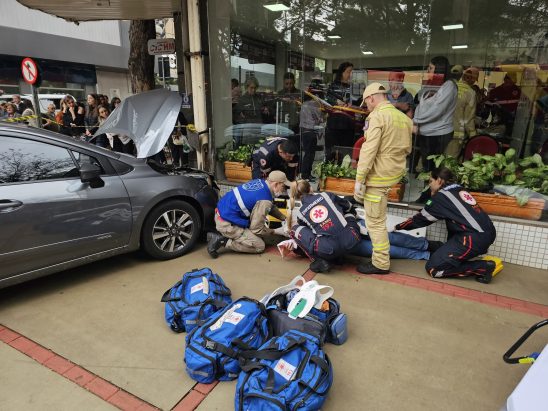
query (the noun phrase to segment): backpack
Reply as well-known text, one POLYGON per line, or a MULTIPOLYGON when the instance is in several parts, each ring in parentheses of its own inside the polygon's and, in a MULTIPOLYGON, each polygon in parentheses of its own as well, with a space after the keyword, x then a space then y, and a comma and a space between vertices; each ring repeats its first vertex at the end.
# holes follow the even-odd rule
POLYGON ((239 411, 250 410, 318 410, 322 407, 333 380, 333 370, 328 357, 319 346, 319 340, 315 337, 296 330, 290 330, 282 335, 273 338, 262 346, 257 351, 245 353, 250 358, 243 366, 236 386, 235 403, 235 410, 239 411))
POLYGON ((222 310, 217 312, 201 326, 196 328, 186 336, 185 358, 186 370, 191 378, 201 383, 210 383, 216 380, 226 381, 236 379, 240 370, 239 360, 241 352, 249 350, 255 350, 271 337, 271 329, 267 319, 264 305, 257 301, 249 298, 243 297, 233 302, 222 310))
POLYGON ((219 275, 214 273, 208 267, 191 271, 184 274, 182 280, 178 281, 175 285, 166 291, 162 297, 161 301, 165 303, 165 319, 167 323, 174 332, 189 332, 196 327, 204 323, 211 315, 227 305, 231 303, 231 292, 219 275))
POLYGON ((343 344, 348 339, 347 322, 347 318, 346 314, 340 312, 340 305, 338 301, 332 298, 326 300, 330 308, 326 312, 314 307, 302 318, 292 318, 288 312, 288 307, 292 299, 303 286, 304 279, 298 276, 291 283, 276 290, 269 295, 265 295, 261 300, 267 308, 267 314, 272 326, 273 335, 279 336, 290 330, 298 330, 314 336, 318 339, 321 346, 326 341, 338 345, 343 344))

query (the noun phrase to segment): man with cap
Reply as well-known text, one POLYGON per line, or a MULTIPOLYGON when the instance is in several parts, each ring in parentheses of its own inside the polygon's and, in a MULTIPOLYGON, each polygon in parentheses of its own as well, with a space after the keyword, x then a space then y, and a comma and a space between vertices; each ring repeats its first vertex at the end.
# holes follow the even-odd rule
POLYGON ((284 221, 285 217, 273 203, 274 198, 285 193, 290 184, 285 174, 280 171, 272 171, 266 179, 258 179, 252 180, 235 188, 220 199, 215 212, 215 222, 218 233, 211 232, 207 234, 208 243, 207 250, 212 258, 218 258, 218 251, 221 247, 238 252, 249 253, 262 253, 265 248, 265 242, 261 237, 270 234, 282 234, 285 229, 284 225, 278 229, 272 230, 266 226, 266 221, 269 214, 278 219, 284 221))
POLYGON ((469 138, 476 136, 475 120, 476 112, 476 93, 471 87, 474 83, 472 72, 473 67, 463 72, 463 66, 457 65, 450 70, 457 81, 457 99, 456 106, 453 118, 453 125, 454 129, 453 138, 446 147, 445 154, 450 155, 456 158, 459 158, 465 141, 469 138))
POLYGON ((356 200, 364 203, 367 225, 373 248, 372 261, 358 266, 357 270, 364 274, 388 274, 390 266, 388 233, 386 226, 387 195, 391 186, 399 182, 406 173, 406 156, 411 153, 411 144, 413 123, 411 119, 392 105, 387 99, 387 90, 381 83, 372 83, 364 90, 362 105, 366 105, 370 113, 366 121, 364 132, 365 141, 360 150, 354 193, 356 200))
POLYGON ((390 92, 387 95, 388 100, 398 109, 407 115, 408 117, 413 118, 414 106, 414 96, 409 92, 408 92, 404 86, 405 73, 397 71, 390 71, 388 78, 390 92))
POLYGON ((278 170, 285 173, 289 180, 293 181, 296 177, 298 164, 297 151, 297 147, 293 141, 280 137, 273 137, 267 139, 260 147, 253 152, 252 157, 252 177, 255 179, 261 178, 265 179, 271 171, 278 170))

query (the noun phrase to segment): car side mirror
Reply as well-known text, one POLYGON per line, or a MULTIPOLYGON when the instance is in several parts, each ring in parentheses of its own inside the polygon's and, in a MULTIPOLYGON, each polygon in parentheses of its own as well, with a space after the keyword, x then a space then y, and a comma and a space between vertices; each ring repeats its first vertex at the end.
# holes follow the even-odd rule
POLYGON ((104 186, 104 181, 100 177, 102 171, 100 167, 97 165, 89 163, 85 163, 81 165, 79 170, 80 178, 83 183, 89 183, 91 188, 98 188, 104 186))

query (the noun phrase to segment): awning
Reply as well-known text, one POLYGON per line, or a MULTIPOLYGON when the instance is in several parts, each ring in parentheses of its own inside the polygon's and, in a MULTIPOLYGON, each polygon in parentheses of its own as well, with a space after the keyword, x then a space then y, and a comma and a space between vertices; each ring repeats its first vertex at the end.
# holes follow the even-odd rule
POLYGON ((16 0, 21 4, 32 9, 38 10, 71 21, 117 20, 143 20, 172 17, 173 13, 181 11, 181 0, 72 0, 16 0))

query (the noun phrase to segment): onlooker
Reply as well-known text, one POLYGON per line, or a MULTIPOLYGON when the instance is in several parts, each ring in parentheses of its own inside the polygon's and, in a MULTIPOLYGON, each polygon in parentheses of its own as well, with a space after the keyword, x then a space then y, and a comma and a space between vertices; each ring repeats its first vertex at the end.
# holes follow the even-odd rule
POLYGON ((406 157, 411 153, 411 137, 413 125, 411 120, 388 101, 386 95, 387 91, 381 83, 372 83, 364 89, 362 104, 366 104, 370 113, 367 119, 367 127, 364 131, 365 140, 361 148, 358 162, 354 195, 357 200, 364 203, 366 222, 373 249, 371 262, 361 264, 357 267, 358 271, 364 274, 388 274, 390 267, 389 249, 390 245, 386 226, 387 196, 391 186, 399 182, 406 173, 406 157))
MULTIPOLYGON (((97 135, 94 139, 94 144, 100 147, 107 148, 114 144, 109 144, 109 140, 111 140, 114 135, 110 133, 102 134, 97 135)), ((108 106, 99 105, 97 108, 98 118, 97 120, 98 126, 102 125, 108 117, 110 113, 108 106)), ((94 133, 98 128, 96 126, 94 133)))
POLYGON ((502 84, 496 87, 488 93, 487 100, 487 104, 491 105, 495 104, 501 108, 502 121, 505 126, 505 134, 511 137, 514 124, 516 112, 521 95, 521 91, 520 87, 516 85, 517 79, 517 74, 514 72, 508 72, 505 76, 502 84))
POLYGON ((234 111, 234 124, 255 123, 263 123, 263 115, 268 115, 268 110, 265 106, 262 97, 257 94, 257 91, 259 87, 259 81, 254 77, 250 77, 246 82, 246 93, 240 97, 234 111))
POLYGON ((298 134, 299 130, 299 115, 296 100, 301 97, 301 90, 295 87, 295 78, 294 74, 290 72, 286 72, 283 77, 283 88, 276 93, 281 97, 281 109, 280 111, 281 115, 278 122, 286 123, 289 129, 298 134))
POLYGON ((471 87, 475 81, 473 78, 473 67, 462 73, 462 66, 454 66, 452 72, 456 77, 458 90, 457 99, 453 122, 454 130, 453 137, 446 148, 445 153, 456 158, 460 157, 464 143, 467 139, 476 136, 475 120, 476 112, 476 93, 471 87))
MULTIPOLYGON (((332 111, 328 116, 326 128, 325 143, 326 159, 331 160, 333 157, 332 152, 333 146, 352 147, 355 141, 355 122, 354 115, 340 110, 332 111)), ((350 90, 350 84, 353 68, 353 64, 349 62, 344 62, 339 65, 333 82, 329 85, 326 96, 326 101, 332 105, 341 106, 351 106, 353 103, 350 90)))
POLYGON ((23 112, 26 107, 25 103, 21 100, 21 96, 17 94, 14 94, 12 97, 12 102, 15 106, 15 111, 20 114, 23 112))
POLYGON ((48 104, 46 113, 42 113, 42 117, 43 127, 44 129, 52 131, 59 132, 59 126, 56 122, 56 107, 54 103, 49 103, 51 104, 48 104))
POLYGON ((2 115, 2 119, 6 120, 7 119, 13 119, 19 117, 19 113, 17 113, 17 108, 15 104, 13 103, 6 103, 5 108, 5 112, 3 116, 2 115))
POLYGON ((266 179, 271 172, 276 170, 284 172, 284 173, 290 181, 295 180, 297 174, 298 158, 296 160, 297 150, 296 145, 291 141, 285 138, 279 137, 274 137, 268 139, 257 149, 252 153, 252 177, 255 179, 266 179))
POLYGON ((412 94, 408 92, 404 86, 405 73, 403 72, 391 71, 388 78, 390 91, 387 96, 388 100, 399 110, 411 118, 413 118, 414 108, 414 98, 412 94))
POLYGON ((74 137, 78 137, 83 134, 84 126, 84 121, 85 111, 82 106, 78 106, 75 100, 71 96, 66 96, 65 99, 66 108, 63 115, 63 133, 74 137))
POLYGON ((115 96, 115 97, 112 98, 110 104, 110 108, 111 112, 115 110, 114 109, 118 107, 118 106, 121 102, 120 98, 115 96))
MULTIPOLYGON (((97 130, 99 125, 98 115, 99 97, 97 94, 89 94, 87 97, 87 108, 84 120, 85 126, 85 134, 89 140, 97 130)), ((106 147, 106 136, 105 139, 100 141, 100 143, 98 144, 96 138, 96 144, 102 147, 106 147)))
POLYGON ((231 81, 231 99, 233 107, 237 104, 239 99, 241 95, 240 83, 239 82, 236 78, 232 78, 231 81))
POLYGON ((453 135, 453 120, 457 99, 457 85, 451 78, 449 61, 444 56, 439 56, 432 59, 427 69, 428 80, 426 86, 419 93, 418 106, 415 111, 413 122, 419 148, 421 152, 423 167, 425 171, 431 171, 434 167, 433 161, 426 158, 431 155, 444 153, 447 146, 453 135))
POLYGON ((246 253, 262 253, 265 248, 265 242, 261 237, 275 232, 265 225, 268 214, 283 221, 285 217, 273 203, 274 198, 286 192, 286 188, 291 185, 282 171, 273 171, 266 180, 256 179, 235 188, 220 198, 215 214, 216 229, 219 233, 208 233, 208 252, 212 258, 217 258, 219 249, 223 247, 229 250, 246 253))
POLYGON ((304 179, 310 179, 317 146, 318 136, 318 127, 324 122, 324 117, 321 111, 321 104, 308 95, 304 93, 300 115, 301 145, 301 161, 302 165, 301 172, 301 177, 304 179))
POLYGON ((26 124, 30 125, 29 126, 37 128, 38 126, 38 119, 34 117, 35 115, 34 110, 33 112, 32 108, 26 107, 22 114, 22 117, 31 117, 24 120, 26 124))

